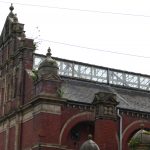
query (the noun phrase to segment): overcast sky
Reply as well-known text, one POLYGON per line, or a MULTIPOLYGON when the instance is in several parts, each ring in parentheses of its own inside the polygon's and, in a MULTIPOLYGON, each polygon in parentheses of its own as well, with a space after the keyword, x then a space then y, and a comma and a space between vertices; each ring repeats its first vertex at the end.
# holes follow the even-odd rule
POLYGON ((14 14, 16 12, 20 23, 24 23, 27 37, 33 38, 40 42, 37 52, 38 53, 46 54, 47 48, 50 46, 52 50, 52 56, 58 57, 87 63, 124 70, 150 75, 150 0, 35 0, 0 0, 0 31, 2 30, 7 14, 8 16, 10 3, 13 3, 14 7, 14 14))

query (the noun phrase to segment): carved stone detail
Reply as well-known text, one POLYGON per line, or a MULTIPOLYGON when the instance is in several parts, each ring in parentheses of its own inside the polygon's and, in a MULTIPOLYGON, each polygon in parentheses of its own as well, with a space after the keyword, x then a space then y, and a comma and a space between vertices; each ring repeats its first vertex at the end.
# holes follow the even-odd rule
POLYGON ((112 93, 102 92, 98 92, 100 93, 95 94, 95 97, 93 103, 96 107, 96 118, 100 118, 104 119, 102 118, 112 119, 116 119, 117 116, 116 107, 118 104, 117 100, 116 99, 116 95, 112 93))

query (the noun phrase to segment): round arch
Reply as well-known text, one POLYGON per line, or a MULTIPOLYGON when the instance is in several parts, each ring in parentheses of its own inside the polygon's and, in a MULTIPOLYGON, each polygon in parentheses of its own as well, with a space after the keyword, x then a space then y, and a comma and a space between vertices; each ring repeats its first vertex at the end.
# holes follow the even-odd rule
POLYGON ((95 119, 94 114, 91 112, 81 112, 83 113, 79 113, 75 115, 68 119, 64 125, 63 126, 60 133, 59 140, 59 144, 63 144, 65 139, 66 139, 69 132, 74 126, 81 122, 90 121, 94 121, 95 119))
POLYGON ((122 137, 123 150, 128 150, 129 149, 128 146, 128 142, 129 140, 133 135, 135 133, 139 130, 141 130, 141 128, 147 129, 145 128, 150 129, 150 122, 145 120, 138 120, 136 121, 135 121, 128 125, 123 132, 123 137, 122 135, 123 139, 122 137), (144 126, 141 126, 142 125, 144 126))

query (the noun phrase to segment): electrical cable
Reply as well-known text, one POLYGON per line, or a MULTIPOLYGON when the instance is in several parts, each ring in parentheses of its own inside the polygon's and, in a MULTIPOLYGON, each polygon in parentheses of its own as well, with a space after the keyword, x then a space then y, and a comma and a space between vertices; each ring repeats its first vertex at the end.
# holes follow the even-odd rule
POLYGON ((137 55, 133 54, 125 53, 114 51, 102 49, 94 48, 83 46, 72 44, 61 42, 51 40, 43 39, 37 39, 41 42, 44 41, 57 44, 65 45, 69 46, 74 47, 85 49, 96 51, 103 52, 111 53, 120 55, 124 55, 128 56, 141 58, 150 59, 150 56, 137 55))
MULTIPOLYGON (((68 8, 60 7, 54 7, 41 5, 33 4, 17 3, 15 2, 14 4, 27 6, 40 7, 52 8, 57 9, 71 10, 76 11, 82 11, 96 13, 103 13, 121 15, 137 16, 142 17, 150 17, 150 16, 145 15, 131 14, 120 13, 108 12, 99 11, 95 10, 91 10, 77 9, 68 8)), ((56 41, 47 40, 43 39, 39 39, 39 40, 46 41, 57 44, 61 44, 69 46, 77 47, 80 48, 87 49, 91 50, 104 52, 117 54, 122 55, 130 56, 135 57, 146 58, 150 58, 150 56, 147 56, 137 55, 125 53, 113 51, 101 49, 88 47, 77 45, 65 43, 56 41)), ((12 2, 0 1, 0 3, 10 3, 12 2)))
MULTIPOLYGON (((84 9, 70 8, 64 7, 50 6, 40 5, 34 4, 20 3, 14 2, 13 4, 26 6, 39 7, 43 7, 53 9, 67 10, 72 11, 88 12, 93 13, 102 13, 116 15, 123 15, 127 16, 142 17, 148 17, 149 19, 150 16, 149 15, 137 14, 126 13, 114 12, 101 11, 97 10, 92 10, 84 9)), ((0 3, 12 3, 10 2, 0 1, 0 3)))

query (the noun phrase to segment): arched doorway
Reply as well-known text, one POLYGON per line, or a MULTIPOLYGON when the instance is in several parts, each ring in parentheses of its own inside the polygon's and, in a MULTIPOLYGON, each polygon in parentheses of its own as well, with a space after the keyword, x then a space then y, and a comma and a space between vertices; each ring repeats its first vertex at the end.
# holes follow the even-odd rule
MULTIPOLYGON (((73 147, 77 147, 78 144, 79 146, 79 143, 82 139, 83 133, 87 134, 88 136, 88 132, 92 130, 94 134, 94 125, 95 117, 93 112, 81 112, 83 113, 79 113, 75 115, 70 118, 68 118, 68 119, 62 127, 60 133, 59 140, 59 144, 64 146, 70 149, 76 149, 73 147), (78 131, 79 130, 80 132, 80 138, 78 138, 78 133, 74 131, 78 131), (76 134, 77 137, 72 136, 73 133, 76 134), (74 139, 76 139, 77 142, 76 143, 74 139)), ((84 140, 85 142, 85 137, 84 140)))
POLYGON ((94 134, 94 122, 88 121, 83 121, 85 122, 81 122, 77 124, 72 128, 71 128, 67 137, 67 144, 68 148, 75 149, 73 150, 78 150, 84 141, 86 141, 89 134, 93 134, 92 135, 94 134))
MULTIPOLYGON (((124 129, 123 133, 122 146, 122 150, 132 150, 132 149, 134 150, 133 148, 131 149, 131 146, 129 146, 130 141, 132 141, 136 135, 142 133, 142 131, 149 133, 150 129, 150 122, 147 120, 138 120, 136 121, 135 121, 131 123, 124 129)), ((140 149, 134 149, 137 150, 142 150, 140 149)), ((141 149, 144 150, 146 149, 141 149)), ((136 140, 135 142, 137 142, 136 140)))
POLYGON ((141 129, 135 133, 130 140, 128 144, 130 150, 149 150, 150 148, 150 130, 146 129, 148 130, 144 129, 141 129))

